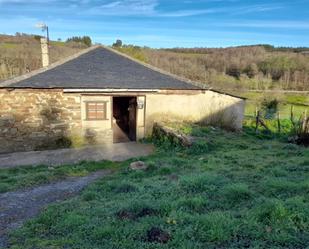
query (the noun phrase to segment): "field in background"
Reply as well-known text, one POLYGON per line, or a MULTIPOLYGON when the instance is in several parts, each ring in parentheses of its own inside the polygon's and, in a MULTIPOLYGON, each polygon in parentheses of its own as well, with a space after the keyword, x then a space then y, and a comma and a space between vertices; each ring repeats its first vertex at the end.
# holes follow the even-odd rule
POLYGON ((241 91, 237 92, 232 92, 236 95, 241 96, 247 98, 246 104, 245 115, 248 117, 254 117, 256 112, 256 108, 261 110, 263 101, 267 101, 278 100, 278 110, 282 119, 289 119, 291 115, 291 108, 293 108, 293 111, 296 116, 296 118, 302 115, 306 110, 309 114, 309 92, 299 92, 297 93, 293 92, 277 91, 262 92, 264 91, 259 92, 251 91, 241 91))
MULTIPOLYGON (((37 69, 41 67, 41 49, 40 44, 39 37, 36 37, 28 35, 12 36, 4 35, 0 35, 0 81, 13 77, 21 75, 33 70, 37 69)), ((76 53, 82 49, 86 48, 86 46, 78 43, 72 42, 50 41, 50 62, 52 63, 66 57, 76 53)))

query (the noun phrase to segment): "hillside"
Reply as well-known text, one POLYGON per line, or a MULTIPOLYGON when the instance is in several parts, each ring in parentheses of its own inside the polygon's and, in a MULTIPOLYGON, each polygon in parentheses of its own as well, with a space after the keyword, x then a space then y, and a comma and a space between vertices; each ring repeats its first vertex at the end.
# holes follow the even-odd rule
POLYGON ((264 45, 223 48, 202 48, 188 49, 184 48, 166 49, 156 49, 144 48, 128 45, 115 48, 134 57, 175 74, 180 75, 194 81, 198 81, 206 84, 216 89, 233 90, 240 90, 255 89, 262 90, 273 89, 296 90, 309 90, 309 60, 308 49, 304 48, 276 48, 264 45))
MULTIPOLYGON (((114 48, 135 58, 180 76, 203 83, 216 89, 225 91, 281 89, 286 90, 309 90, 309 48, 275 48, 269 45, 248 46, 224 48, 192 48, 156 49, 145 48, 129 45, 115 46, 114 48)), ((20 75, 40 67, 41 63, 39 36, 23 34, 19 34, 16 36, 0 35, 0 81, 11 77, 20 75)), ((87 46, 73 41, 67 42, 55 41, 51 41, 50 46, 50 53, 51 63, 77 52, 87 46)))
MULTIPOLYGON (((17 36, 0 35, 0 81, 23 74, 30 71, 37 69, 41 67, 41 51, 40 47, 39 36, 29 35, 24 34, 20 34, 17 36)), ((50 41, 50 57, 51 63, 66 57, 75 53, 86 47, 87 46, 74 42, 70 42, 50 41)))

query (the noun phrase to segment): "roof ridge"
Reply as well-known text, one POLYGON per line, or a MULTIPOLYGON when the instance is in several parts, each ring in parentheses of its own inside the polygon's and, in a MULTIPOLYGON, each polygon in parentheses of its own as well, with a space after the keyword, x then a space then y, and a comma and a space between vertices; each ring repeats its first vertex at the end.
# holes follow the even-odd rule
POLYGON ((67 57, 53 63, 46 67, 37 69, 25 74, 18 76, 12 78, 4 81, 0 82, 0 87, 8 87, 11 85, 27 79, 39 74, 47 71, 54 68, 62 65, 65 63, 75 59, 91 51, 101 47, 120 56, 124 57, 134 62, 150 69, 159 73, 163 74, 191 85, 196 86, 202 89, 208 89, 204 84, 192 81, 184 77, 179 76, 154 66, 136 59, 126 54, 107 46, 103 45, 95 45, 86 49, 67 57))
POLYGON ((210 89, 207 87, 203 84, 198 82, 192 81, 184 77, 180 76, 174 74, 157 67, 154 66, 142 61, 136 59, 124 53, 112 48, 107 46, 101 45, 104 48, 110 51, 126 58, 132 61, 148 68, 152 70, 160 73, 171 77, 177 80, 179 80, 192 85, 198 87, 202 89, 210 89))
POLYGON ((72 55, 55 62, 46 67, 37 69, 25 74, 11 78, 2 82, 0 82, 0 87, 8 87, 13 84, 17 83, 23 80, 27 79, 44 72, 64 64, 65 63, 77 58, 84 54, 85 54, 95 49, 100 47, 100 45, 95 45, 76 53, 72 55))

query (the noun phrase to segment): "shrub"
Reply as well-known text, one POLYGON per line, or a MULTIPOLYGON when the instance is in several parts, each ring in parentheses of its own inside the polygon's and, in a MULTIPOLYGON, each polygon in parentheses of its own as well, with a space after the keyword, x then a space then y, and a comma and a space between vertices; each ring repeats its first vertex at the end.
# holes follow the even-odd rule
POLYGON ((262 103, 262 110, 264 111, 264 115, 266 119, 270 119, 275 118, 275 114, 277 113, 278 109, 278 107, 279 103, 277 99, 272 99, 270 100, 264 99, 262 103))
POLYGON ((240 67, 236 66, 238 65, 232 64, 231 66, 227 68, 226 73, 228 75, 233 77, 237 79, 239 79, 241 74, 241 70, 240 67))
POLYGON ((247 75, 250 78, 254 78, 257 74, 258 76, 259 71, 258 66, 254 63, 252 63, 250 64, 246 67, 244 71, 247 75))

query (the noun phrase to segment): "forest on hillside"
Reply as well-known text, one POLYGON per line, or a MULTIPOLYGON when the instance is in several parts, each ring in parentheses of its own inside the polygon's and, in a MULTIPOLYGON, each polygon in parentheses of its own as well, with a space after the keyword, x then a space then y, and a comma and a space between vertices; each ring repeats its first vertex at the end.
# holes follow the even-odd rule
POLYGON ((118 50, 127 54, 135 58, 180 76, 206 84, 217 89, 233 90, 240 89, 246 90, 250 89, 261 90, 277 89, 288 90, 309 90, 309 48, 275 48, 269 45, 245 46, 240 47, 218 48, 195 48, 153 49, 129 45, 123 45, 121 46, 113 46, 118 50))
MULTIPOLYGON (((309 48, 277 48, 270 45, 243 46, 239 47, 219 48, 189 48, 155 49, 130 45, 123 45, 121 40, 117 40, 113 45, 114 48, 134 58, 177 75, 196 81, 219 90, 231 91, 240 90, 268 90, 273 89, 278 90, 309 90, 309 48)), ((18 33, 14 36, 0 35, 0 81, 40 68, 41 64, 40 36, 35 35, 21 34, 18 33)), ((82 37, 74 37, 70 38, 66 41, 50 41, 50 55, 51 63, 73 54, 91 45, 91 39, 87 36, 82 37)))

